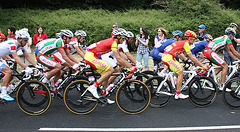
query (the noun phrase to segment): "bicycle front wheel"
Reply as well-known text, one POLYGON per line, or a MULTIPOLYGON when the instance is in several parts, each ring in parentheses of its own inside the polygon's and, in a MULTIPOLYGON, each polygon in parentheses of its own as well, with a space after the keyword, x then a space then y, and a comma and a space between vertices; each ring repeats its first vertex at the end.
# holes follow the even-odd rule
POLYGON ((240 109, 240 78, 238 77, 231 79, 227 82, 226 83, 224 88, 223 91, 222 95, 223 101, 225 104, 227 106, 232 109, 240 109))
POLYGON ((154 77, 149 78, 145 83, 150 90, 151 92, 151 99, 150 106, 153 107, 157 108, 162 107, 163 107, 168 104, 174 95, 173 92, 171 85, 169 81, 167 81, 162 84, 160 83, 162 83, 164 79, 163 78, 158 76, 154 76, 154 77))
POLYGON ((204 76, 197 76, 190 82, 189 87, 189 101, 193 104, 198 107, 206 107, 210 105, 215 101, 217 94, 217 88, 215 83, 211 78, 204 76))
POLYGON ((119 108, 124 112, 128 114, 138 114, 144 111, 148 106, 150 102, 151 96, 150 91, 146 85, 142 82, 137 80, 131 80, 129 81, 125 81, 118 89, 116 95, 116 101, 119 108))
POLYGON ((88 87, 90 82, 86 80, 76 80, 68 85, 65 90, 64 95, 64 101, 65 105, 72 113, 79 114, 87 114, 91 112, 96 108, 97 104, 97 100, 93 98, 92 94, 89 92, 87 90, 88 87))
POLYGON ((25 113, 29 115, 40 115, 47 111, 51 103, 51 95, 49 89, 43 83, 36 80, 31 80, 31 81, 23 83, 18 89, 16 97, 17 103, 20 109, 25 113))

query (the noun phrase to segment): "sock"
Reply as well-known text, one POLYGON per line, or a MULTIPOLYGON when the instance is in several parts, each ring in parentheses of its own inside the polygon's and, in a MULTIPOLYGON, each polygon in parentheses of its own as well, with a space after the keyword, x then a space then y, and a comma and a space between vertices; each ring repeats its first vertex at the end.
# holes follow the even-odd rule
POLYGON ((7 93, 7 87, 3 86, 1 86, 2 90, 1 93, 2 95, 6 95, 7 93))
POLYGON ((41 81, 44 83, 46 83, 50 81, 46 78, 45 78, 41 81))
POLYGON ((93 85, 97 88, 100 84, 96 81, 93 85))
POLYGON ((179 95, 181 92, 181 90, 176 90, 176 95, 179 95))

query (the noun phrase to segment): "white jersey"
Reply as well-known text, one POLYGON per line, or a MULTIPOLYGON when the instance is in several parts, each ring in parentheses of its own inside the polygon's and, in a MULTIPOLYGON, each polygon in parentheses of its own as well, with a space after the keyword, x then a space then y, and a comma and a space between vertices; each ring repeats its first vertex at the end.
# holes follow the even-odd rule
POLYGON ((16 52, 20 50, 22 50, 23 53, 27 51, 26 50, 24 47, 18 47, 17 42, 17 40, 7 40, 9 41, 5 41, 1 43, 0 44, 0 57, 7 56, 5 55, 10 55, 11 53, 16 52))
POLYGON ((49 42, 54 41, 57 39, 55 38, 49 38, 51 39, 46 39, 40 42, 35 46, 38 47, 38 51, 39 50, 43 47, 45 43, 49 42))

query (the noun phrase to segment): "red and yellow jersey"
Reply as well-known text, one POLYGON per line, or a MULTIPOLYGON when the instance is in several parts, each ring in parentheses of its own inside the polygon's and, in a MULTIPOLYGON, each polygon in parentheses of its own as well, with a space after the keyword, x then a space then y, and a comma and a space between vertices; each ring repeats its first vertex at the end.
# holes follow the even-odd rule
POLYGON ((185 41, 179 41, 175 42, 172 44, 168 46, 164 49, 164 53, 166 54, 170 54, 174 57, 176 57, 182 53, 186 52, 186 54, 187 54, 191 53, 190 46, 187 40, 183 40, 185 41))
POLYGON ((91 46, 87 47, 87 50, 93 53, 98 56, 99 56, 112 51, 113 50, 117 50, 117 44, 114 38, 108 38, 110 39, 106 39, 90 45, 91 46))

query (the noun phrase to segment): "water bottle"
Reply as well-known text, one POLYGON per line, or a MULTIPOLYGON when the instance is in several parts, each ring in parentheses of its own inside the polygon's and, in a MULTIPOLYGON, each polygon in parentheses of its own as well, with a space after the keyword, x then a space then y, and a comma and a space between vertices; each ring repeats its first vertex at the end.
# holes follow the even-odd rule
POLYGON ((114 84, 112 82, 107 88, 106 90, 109 91, 113 88, 114 84))
POLYGON ((89 76, 88 79, 90 82, 96 81, 95 80, 94 76, 89 76))
POLYGON ((8 95, 10 93, 12 93, 15 88, 15 83, 12 83, 8 86, 7 91, 8 95))

